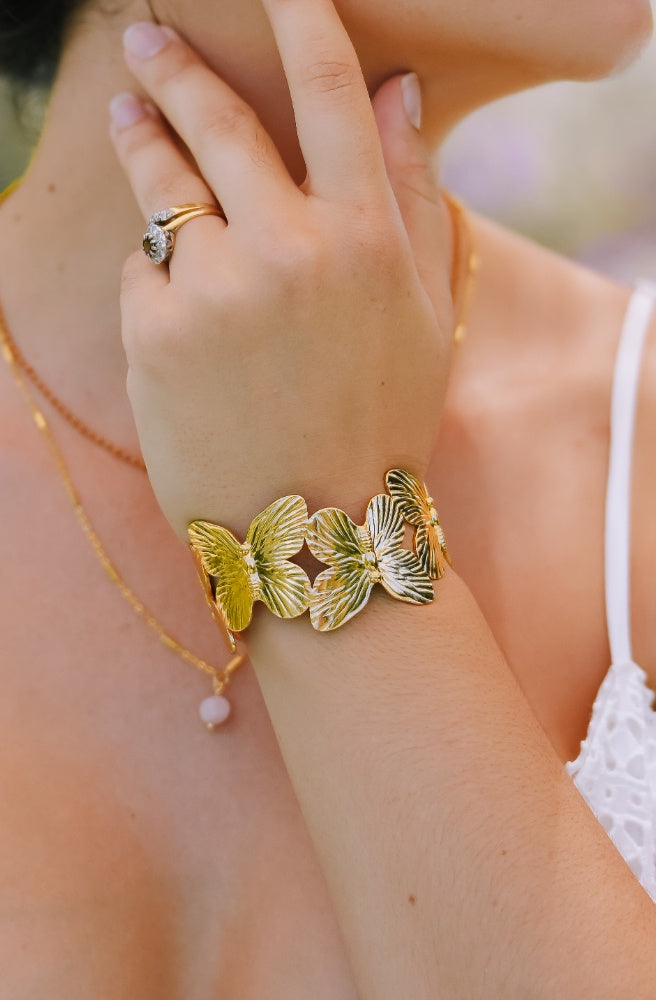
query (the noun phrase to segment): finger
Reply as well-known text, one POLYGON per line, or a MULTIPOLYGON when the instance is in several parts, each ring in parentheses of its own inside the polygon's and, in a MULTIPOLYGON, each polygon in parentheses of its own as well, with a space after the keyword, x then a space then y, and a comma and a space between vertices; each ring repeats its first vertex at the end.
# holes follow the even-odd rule
POLYGON ((330 200, 360 200, 371 196, 372 184, 384 182, 384 168, 378 135, 367 89, 354 48, 330 0, 262 0, 278 45, 293 101, 298 135, 308 172, 307 191, 330 200))
MULTIPOLYGON (((157 211, 177 205, 193 202, 213 204, 216 200, 212 191, 191 165, 177 146, 157 111, 150 113, 143 103, 130 93, 116 95, 110 103, 112 121, 110 132, 119 160, 126 174, 140 208, 146 220, 157 211)), ((193 220, 193 227, 184 224, 176 236, 175 267, 184 260, 192 268, 207 254, 209 242, 221 234, 226 224, 221 218, 210 216, 202 216, 193 220)))
POLYGON ((122 270, 120 295, 123 343, 130 362, 130 336, 134 319, 145 316, 152 317, 154 303, 163 303, 170 283, 168 268, 154 266, 141 251, 137 251, 128 257, 122 270))
POLYGON ((417 126, 421 112, 421 94, 415 73, 402 78, 397 76, 385 82, 375 95, 372 103, 380 136, 386 170, 410 242, 417 271, 440 319, 450 302, 449 269, 451 230, 432 167, 429 153, 417 126))
POLYGON ((284 194, 300 196, 273 142, 253 111, 225 82, 220 79, 172 29, 145 22, 132 25, 124 35, 126 60, 131 70, 189 149, 203 175, 223 206, 229 219, 238 223, 244 217, 259 217, 273 205, 279 205, 284 194))
POLYGON ((110 132, 119 160, 125 171, 143 215, 147 219, 157 210, 182 202, 215 202, 214 194, 177 147, 159 115, 148 110, 142 101, 130 93, 115 95, 110 103, 111 125, 110 132))

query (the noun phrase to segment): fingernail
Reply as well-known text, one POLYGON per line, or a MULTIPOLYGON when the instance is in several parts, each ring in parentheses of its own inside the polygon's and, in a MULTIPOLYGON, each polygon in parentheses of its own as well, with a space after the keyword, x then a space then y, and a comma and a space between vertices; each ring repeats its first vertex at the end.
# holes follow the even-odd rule
POLYGON ((115 125, 119 128, 126 128, 131 126, 142 120, 146 117, 146 110, 140 100, 131 93, 121 93, 112 98, 109 104, 110 115, 115 125))
POLYGON ((147 59, 157 54, 166 45, 170 38, 158 25, 152 22, 139 22, 129 26, 124 33, 123 39, 126 50, 132 55, 140 59, 147 59))
POLYGON ((418 130, 420 129, 422 116, 422 101, 420 83, 416 73, 409 73, 401 78, 403 102, 407 116, 411 124, 418 130))

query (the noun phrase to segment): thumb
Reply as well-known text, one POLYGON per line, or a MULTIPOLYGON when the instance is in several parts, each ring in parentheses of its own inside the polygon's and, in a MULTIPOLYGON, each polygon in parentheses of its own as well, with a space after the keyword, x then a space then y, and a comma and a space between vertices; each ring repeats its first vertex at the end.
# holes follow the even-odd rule
POLYGON ((420 83, 415 73, 388 79, 376 93, 372 102, 381 141, 387 174, 410 242, 418 274, 435 310, 438 321, 451 316, 450 270, 452 233, 449 211, 441 197, 431 163, 429 149, 419 130, 421 119, 421 96, 420 83))

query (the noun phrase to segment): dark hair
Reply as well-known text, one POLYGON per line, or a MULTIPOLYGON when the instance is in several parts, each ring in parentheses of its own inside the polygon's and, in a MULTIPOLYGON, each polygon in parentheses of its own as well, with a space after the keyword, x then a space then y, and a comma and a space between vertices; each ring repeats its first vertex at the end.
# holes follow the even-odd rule
POLYGON ((84 0, 0 0, 0 74, 21 86, 39 86, 49 84, 55 74, 65 33, 73 13, 83 5, 84 0))

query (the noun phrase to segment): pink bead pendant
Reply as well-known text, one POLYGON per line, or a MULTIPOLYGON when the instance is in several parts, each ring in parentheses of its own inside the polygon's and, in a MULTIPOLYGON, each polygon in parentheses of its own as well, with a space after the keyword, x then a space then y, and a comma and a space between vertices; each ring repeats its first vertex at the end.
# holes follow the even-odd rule
POLYGON ((211 732, 223 724, 229 717, 231 710, 231 706, 227 699, 219 695, 214 695, 203 700, 199 707, 199 712, 201 720, 211 732))

